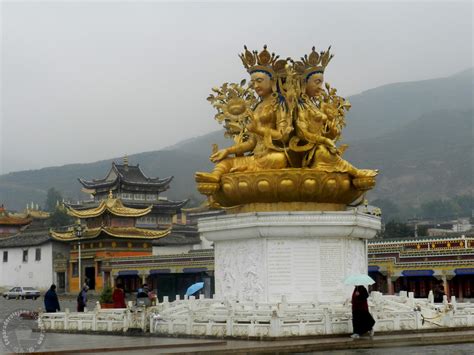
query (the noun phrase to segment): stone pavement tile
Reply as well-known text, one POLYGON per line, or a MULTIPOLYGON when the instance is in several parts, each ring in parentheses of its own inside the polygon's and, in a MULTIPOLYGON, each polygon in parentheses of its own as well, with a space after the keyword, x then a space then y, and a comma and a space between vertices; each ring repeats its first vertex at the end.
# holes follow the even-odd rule
MULTIPOLYGON (((154 337, 101 336, 91 335, 47 334, 58 336, 62 343, 55 343, 56 348, 48 346, 41 350, 54 354, 54 350, 67 349, 79 351, 83 350, 90 354, 96 353, 139 354, 150 354, 154 353, 167 354, 249 354, 254 353, 263 354, 286 353, 316 353, 320 351, 326 352, 338 350, 344 351, 338 354, 380 354, 383 350, 384 355, 399 355, 405 351, 392 351, 387 348, 412 349, 409 354, 423 354, 416 351, 420 346, 441 343, 456 343, 474 342, 474 330, 464 331, 398 334, 387 334, 375 336, 373 340, 367 337, 357 340, 353 340, 347 336, 341 337, 314 338, 262 341, 254 340, 228 340, 220 343, 206 344, 207 339, 162 338, 154 337), (375 352, 369 353, 365 349, 371 349, 375 352), (87 342, 79 345, 78 341, 87 342), (174 347, 163 347, 167 344, 174 347)), ((466 348, 474 348, 473 343, 462 345, 466 348)), ((48 340, 55 342, 54 337, 48 340)), ((457 345, 451 345, 451 349, 457 345)), ((458 355, 464 355, 461 351, 458 355)))
POLYGON ((141 349, 145 350, 149 348, 159 349, 164 348, 190 346, 194 347, 219 345, 227 343, 225 340, 195 339, 177 338, 165 338, 145 336, 138 336, 136 337, 130 336, 98 335, 78 334, 46 333, 45 340, 38 352, 53 353, 87 352, 113 352, 118 350, 125 351, 141 349))

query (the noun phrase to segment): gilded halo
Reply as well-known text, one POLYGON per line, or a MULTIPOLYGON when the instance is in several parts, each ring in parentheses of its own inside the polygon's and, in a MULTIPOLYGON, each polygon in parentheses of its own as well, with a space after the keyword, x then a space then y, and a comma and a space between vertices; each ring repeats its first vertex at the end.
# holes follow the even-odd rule
POLYGON ((234 83, 225 83, 219 88, 212 88, 213 92, 207 99, 218 111, 214 118, 220 123, 224 123, 226 131, 225 135, 231 137, 240 137, 240 139, 244 139, 244 135, 246 131, 246 126, 251 118, 252 113, 251 112, 257 102, 257 99, 253 90, 248 87, 244 87, 246 81, 242 80, 240 84, 234 83))

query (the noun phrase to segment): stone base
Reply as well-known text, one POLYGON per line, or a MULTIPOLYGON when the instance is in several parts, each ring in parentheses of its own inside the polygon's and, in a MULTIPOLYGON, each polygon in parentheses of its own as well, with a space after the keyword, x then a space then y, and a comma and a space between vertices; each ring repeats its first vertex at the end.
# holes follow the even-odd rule
POLYGON ((343 280, 351 274, 367 274, 367 261, 366 240, 373 237, 380 228, 380 218, 352 210, 328 212, 267 212, 235 214, 202 219, 198 223, 201 236, 214 243, 215 255, 215 275, 216 297, 223 300, 230 300, 264 302, 280 302, 283 296, 289 302, 344 302, 351 294, 353 286, 345 286, 343 280))

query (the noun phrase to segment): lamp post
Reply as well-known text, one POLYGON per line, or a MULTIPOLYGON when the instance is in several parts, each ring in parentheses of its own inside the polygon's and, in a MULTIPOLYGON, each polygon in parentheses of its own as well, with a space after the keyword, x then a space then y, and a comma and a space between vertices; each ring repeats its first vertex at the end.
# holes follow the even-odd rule
MULTIPOLYGON (((79 289, 80 291, 82 289, 81 266, 81 243, 79 239, 78 244, 78 275, 79 279, 78 283, 79 289)), ((76 226, 74 228, 75 233, 76 237, 80 239, 82 236, 82 227, 79 219, 78 218, 76 226)))

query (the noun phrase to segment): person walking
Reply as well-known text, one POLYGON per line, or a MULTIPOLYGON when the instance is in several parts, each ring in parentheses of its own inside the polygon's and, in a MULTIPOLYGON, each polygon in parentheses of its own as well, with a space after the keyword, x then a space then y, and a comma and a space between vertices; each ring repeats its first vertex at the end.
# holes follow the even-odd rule
POLYGON ((84 312, 84 310, 87 304, 87 296, 88 286, 86 285, 84 285, 82 289, 78 295, 77 300, 77 311, 80 312, 84 312))
POLYGON ((136 301, 137 306, 150 306, 151 304, 151 302, 149 298, 149 291, 148 286, 147 284, 143 284, 142 287, 137 290, 136 301))
POLYGON ((52 284, 49 289, 44 296, 44 303, 46 312, 50 313, 58 311, 60 311, 60 307, 58 297, 56 291, 56 285, 52 284))
POLYGON ((114 308, 126 308, 125 298, 125 294, 121 284, 117 284, 114 288, 113 294, 112 295, 114 306, 114 308))
POLYGON ((434 302, 437 303, 442 303, 445 295, 444 288, 442 284, 437 284, 433 293, 434 293, 434 302))
POLYGON ((375 323, 375 321, 372 316, 369 312, 367 300, 369 296, 368 292, 364 286, 356 286, 352 295, 352 317, 353 331, 354 333, 350 336, 353 338, 358 338, 365 333, 370 332, 370 336, 373 337, 374 333, 373 327, 375 323))

